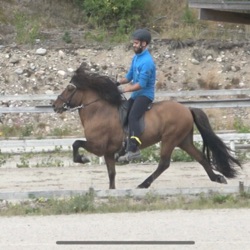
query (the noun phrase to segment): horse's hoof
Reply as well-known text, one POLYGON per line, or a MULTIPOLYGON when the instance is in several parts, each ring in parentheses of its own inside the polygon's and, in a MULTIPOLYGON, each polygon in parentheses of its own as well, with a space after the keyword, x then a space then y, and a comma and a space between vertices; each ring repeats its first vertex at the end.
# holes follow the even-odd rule
POLYGON ((87 157, 78 155, 77 157, 72 160, 76 163, 80 163, 84 164, 90 162, 90 161, 87 157))
POLYGON ((81 163, 84 164, 90 162, 90 161, 87 157, 83 156, 81 158, 81 163))
POLYGON ((227 182, 224 176, 218 175, 216 181, 217 182, 223 184, 227 184, 227 182))
POLYGON ((149 187, 151 185, 145 186, 145 184, 141 183, 143 184, 138 185, 137 188, 138 189, 145 189, 149 187))

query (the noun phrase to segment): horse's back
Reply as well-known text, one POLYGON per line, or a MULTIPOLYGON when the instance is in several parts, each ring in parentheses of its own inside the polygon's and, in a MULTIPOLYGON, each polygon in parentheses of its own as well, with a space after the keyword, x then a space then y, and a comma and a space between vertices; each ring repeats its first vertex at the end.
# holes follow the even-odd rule
POLYGON ((156 112, 157 116, 161 117, 165 120, 169 121, 186 120, 188 121, 189 120, 193 122, 192 114, 191 113, 190 109, 182 104, 175 101, 161 101, 154 103, 152 109, 152 114, 156 112))
POLYGON ((193 127, 193 119, 192 114, 189 108, 177 102, 173 101, 160 101, 154 103, 150 111, 146 112, 145 119, 145 133, 141 136, 146 138, 150 137, 155 139, 155 141, 160 141, 164 137, 172 138, 173 136, 177 138, 181 138, 185 136, 192 131, 193 127))

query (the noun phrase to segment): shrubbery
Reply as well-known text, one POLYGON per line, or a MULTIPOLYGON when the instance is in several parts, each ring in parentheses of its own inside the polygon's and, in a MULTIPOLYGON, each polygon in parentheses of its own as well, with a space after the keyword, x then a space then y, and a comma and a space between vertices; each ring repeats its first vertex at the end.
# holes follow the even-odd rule
POLYGON ((133 29, 138 25, 142 25, 142 22, 148 0, 125 0, 127 1, 121 0, 76 0, 77 4, 82 8, 85 14, 88 18, 88 21, 94 25, 99 27, 106 28, 110 29, 122 34, 130 32, 133 29))

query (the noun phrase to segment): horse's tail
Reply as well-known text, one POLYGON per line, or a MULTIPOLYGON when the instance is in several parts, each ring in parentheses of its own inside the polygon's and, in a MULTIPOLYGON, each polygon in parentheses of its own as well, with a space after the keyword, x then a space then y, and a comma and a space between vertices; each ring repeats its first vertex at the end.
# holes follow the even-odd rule
POLYGON ((207 116, 203 110, 196 108, 190 108, 191 112, 193 116, 194 122, 200 133, 202 137, 203 141, 203 153, 210 164, 218 171, 228 178, 234 178, 237 174, 237 170, 234 168, 236 164, 241 167, 241 163, 235 158, 231 154, 231 149, 225 145, 225 144, 214 132, 210 124, 207 116))

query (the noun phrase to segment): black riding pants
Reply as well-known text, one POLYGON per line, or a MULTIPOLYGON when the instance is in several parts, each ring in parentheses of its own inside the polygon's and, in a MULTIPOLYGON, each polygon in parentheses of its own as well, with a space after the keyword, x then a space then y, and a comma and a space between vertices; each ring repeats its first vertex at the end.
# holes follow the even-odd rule
POLYGON ((142 131, 140 131, 139 121, 140 119, 148 108, 149 104, 153 101, 148 98, 144 96, 139 96, 134 100, 130 98, 128 101, 129 103, 129 115, 128 119, 129 131, 129 137, 134 136, 138 137, 141 135, 142 131))

